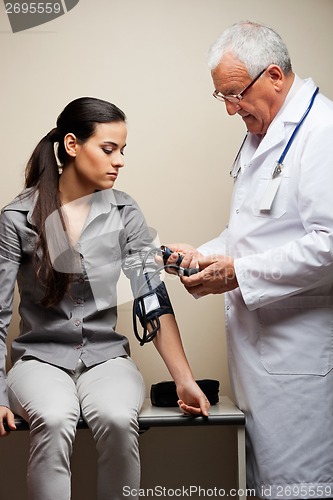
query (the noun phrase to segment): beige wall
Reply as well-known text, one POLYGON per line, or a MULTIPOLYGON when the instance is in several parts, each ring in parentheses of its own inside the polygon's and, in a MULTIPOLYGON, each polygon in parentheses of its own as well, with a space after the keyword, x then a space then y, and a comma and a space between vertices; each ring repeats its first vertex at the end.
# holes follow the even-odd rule
MULTIPOLYGON (((228 218, 228 208, 232 184, 228 172, 244 132, 241 120, 227 116, 223 105, 214 100, 211 95, 213 89, 206 63, 207 48, 226 26, 238 20, 248 18, 268 23, 275 27, 287 42, 296 72, 303 78, 311 76, 324 92, 332 99, 333 0, 239 0, 233 3, 221 0, 80 0, 79 4, 67 14, 52 22, 25 32, 12 34, 1 1, 0 26, 1 81, 0 105, 1 115, 1 162, 0 206, 4 205, 22 188, 24 164, 38 139, 52 128, 59 112, 73 98, 89 95, 113 101, 125 111, 128 117, 129 130, 126 166, 117 182, 117 188, 127 191, 141 204, 149 225, 157 229, 161 243, 183 241, 197 245, 213 237, 221 231, 228 218)), ((143 462, 143 486, 160 485, 170 487, 195 484, 204 487, 235 488, 235 442, 233 428, 218 429, 152 430, 140 438, 143 462)), ((223 321, 223 298, 216 296, 196 301, 189 296, 175 279, 168 278, 168 285, 188 355, 197 378, 212 377, 221 380, 221 393, 231 396, 227 367, 223 321)), ((28 451, 28 440, 25 432, 0 441, 0 500, 14 498, 25 500, 24 469, 28 451)), ((94 500, 95 453, 88 431, 81 431, 77 440, 73 460, 73 499, 94 500)), ((152 346, 139 347, 133 336, 130 321, 130 304, 121 306, 119 326, 131 339, 134 357, 143 372, 147 385, 169 377, 152 346)), ((16 334, 17 318, 15 314, 10 335, 16 334)))

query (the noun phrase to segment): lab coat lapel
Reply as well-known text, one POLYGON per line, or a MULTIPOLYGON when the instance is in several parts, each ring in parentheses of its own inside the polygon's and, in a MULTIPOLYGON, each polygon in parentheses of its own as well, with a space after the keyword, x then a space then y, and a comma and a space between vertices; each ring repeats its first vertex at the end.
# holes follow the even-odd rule
MULTIPOLYGON (((314 82, 310 79, 304 81, 304 83, 302 87, 290 101, 285 108, 280 111, 271 124, 267 133, 259 145, 253 156, 252 161, 255 161, 280 144, 282 148, 281 151, 282 152, 284 144, 289 138, 295 126, 299 121, 303 115, 310 101, 312 95, 316 87, 314 82)), ((278 154, 276 160, 278 160, 278 154)))
POLYGON ((274 124, 272 123, 270 127, 268 132, 262 140, 253 156, 252 161, 257 161, 257 159, 264 155, 266 156, 269 151, 279 145, 279 144, 284 142, 286 135, 285 125, 283 121, 277 120, 274 124))

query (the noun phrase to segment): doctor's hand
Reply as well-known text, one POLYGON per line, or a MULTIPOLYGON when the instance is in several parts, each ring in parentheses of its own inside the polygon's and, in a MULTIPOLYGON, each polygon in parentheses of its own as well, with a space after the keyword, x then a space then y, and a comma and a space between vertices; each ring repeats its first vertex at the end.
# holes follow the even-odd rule
MULTIPOLYGON (((183 257, 180 267, 198 267, 198 259, 203 257, 194 247, 188 244, 182 243, 171 243, 165 245, 174 252, 170 256, 167 261, 167 265, 176 265, 180 255, 183 257)), ((165 271, 170 274, 178 274, 176 270, 171 268, 166 268, 165 271)), ((163 261, 161 257, 157 257, 156 259, 160 265, 163 265, 163 261)))
POLYGON ((200 272, 189 277, 182 277, 181 280, 188 292, 197 298, 200 297, 211 294, 221 294, 239 287, 234 267, 234 262, 232 258, 228 256, 218 255, 197 258, 200 272))

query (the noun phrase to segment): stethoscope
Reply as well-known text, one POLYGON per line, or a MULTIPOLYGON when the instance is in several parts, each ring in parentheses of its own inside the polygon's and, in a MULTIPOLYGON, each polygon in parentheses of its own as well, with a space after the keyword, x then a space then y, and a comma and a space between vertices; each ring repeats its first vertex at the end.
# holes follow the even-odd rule
MULTIPOLYGON (((306 110, 301 118, 297 124, 284 149, 281 155, 277 161, 272 173, 272 179, 275 179, 280 176, 283 166, 283 162, 294 140, 296 135, 310 111, 313 105, 315 99, 319 91, 319 87, 317 87, 311 98, 308 106, 306 110)), ((231 177, 232 177, 236 180, 238 176, 241 167, 238 161, 243 147, 248 136, 249 132, 248 131, 244 138, 238 151, 232 166, 230 173, 231 177)))

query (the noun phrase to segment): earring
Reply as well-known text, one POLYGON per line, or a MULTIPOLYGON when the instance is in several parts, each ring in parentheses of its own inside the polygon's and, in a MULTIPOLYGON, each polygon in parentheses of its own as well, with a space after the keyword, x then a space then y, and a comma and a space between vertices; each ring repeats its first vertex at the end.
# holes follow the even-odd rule
POLYGON ((54 153, 57 165, 58 165, 58 173, 60 176, 63 172, 63 165, 60 161, 58 156, 58 152, 59 144, 60 143, 56 142, 54 144, 54 153))

